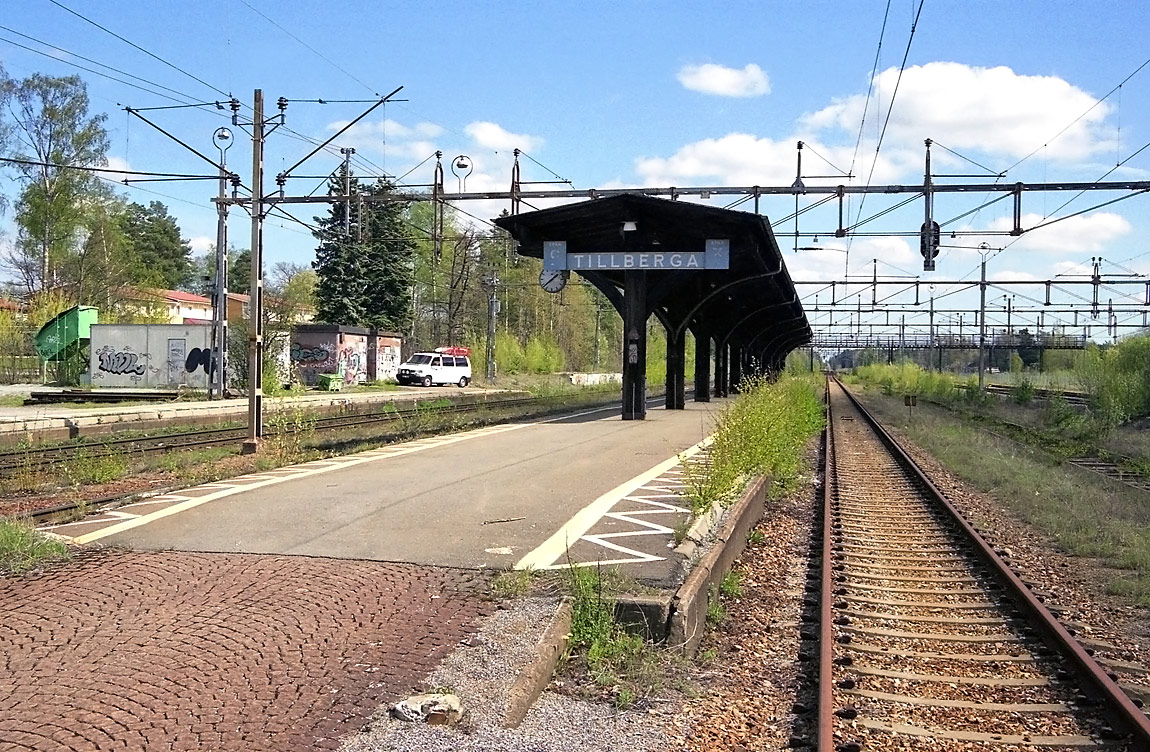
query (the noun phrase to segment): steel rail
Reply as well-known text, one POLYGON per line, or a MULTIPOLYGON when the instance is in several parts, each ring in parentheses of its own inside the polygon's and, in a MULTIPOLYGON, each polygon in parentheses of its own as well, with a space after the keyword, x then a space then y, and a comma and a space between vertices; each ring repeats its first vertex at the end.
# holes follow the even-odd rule
POLYGON ((825 413, 826 423, 823 433, 824 458, 823 471, 822 539, 821 564, 820 612, 817 725, 817 752, 835 752, 833 735, 834 719, 833 664, 834 632, 832 620, 833 566, 832 513, 834 458, 834 448, 829 385, 825 395, 825 413))
MULTIPOLYGON (((1132 738, 1132 748, 1141 752, 1150 752, 1150 720, 1046 607, 1038 599, 983 537, 938 488, 903 448, 863 406, 856 397, 832 376, 831 380, 841 389, 889 451, 947 513, 949 518, 973 546, 978 555, 988 563, 1013 596, 1015 602, 1029 617, 1030 624, 1038 630, 1046 644, 1064 657, 1074 668, 1082 679, 1093 688, 1105 705, 1105 713, 1132 738)), ((818 745, 823 749, 821 736, 818 745)))

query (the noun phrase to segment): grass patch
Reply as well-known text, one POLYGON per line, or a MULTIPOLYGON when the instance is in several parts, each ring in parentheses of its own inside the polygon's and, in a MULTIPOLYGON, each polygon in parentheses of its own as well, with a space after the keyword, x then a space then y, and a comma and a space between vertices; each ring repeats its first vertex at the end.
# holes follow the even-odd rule
POLYGON ((625 580, 614 570, 597 566, 571 566, 567 571, 566 583, 572 597, 572 624, 568 658, 584 670, 595 686, 608 693, 617 707, 626 708, 651 695, 654 690, 662 685, 664 674, 660 653, 640 636, 626 631, 614 619, 615 602, 619 591, 616 586, 625 580))
POLYGON ((522 597, 528 593, 532 587, 533 575, 530 570, 513 570, 499 573, 492 581, 491 586, 492 595, 504 599, 522 597))
POLYGON ((748 543, 751 545, 759 545, 765 542, 766 538, 765 534, 757 528, 751 530, 748 536, 748 543))
POLYGON ((129 474, 130 464, 127 457, 119 452, 105 455, 95 455, 83 450, 60 464, 60 472, 74 486, 78 486, 107 483, 121 479, 129 474))
POLYGON ((720 592, 724 597, 733 598, 741 598, 743 594, 742 585, 742 573, 738 570, 732 569, 722 578, 720 585, 720 592))
POLYGON ((69 552, 66 545, 41 534, 28 522, 7 518, 0 518, 0 574, 13 575, 25 572, 44 562, 69 558, 69 552))
POLYGON ((1065 463, 1048 452, 995 437, 939 409, 924 405, 913 422, 908 422, 899 402, 873 395, 867 398, 868 406, 882 422, 898 427, 917 445, 940 461, 947 469, 969 485, 989 495, 1030 524, 1051 536, 1065 552, 1077 556, 1101 558, 1107 565, 1130 573, 1111 584, 1111 591, 1128 595, 1144 605, 1150 605, 1150 507, 1146 504, 1145 493, 1065 463))
POLYGON ((708 603, 706 614, 706 623, 712 628, 716 628, 721 625, 727 617, 727 611, 720 601, 716 597, 708 603))
POLYGON ((787 494, 799 475, 807 442, 822 429, 824 422, 823 408, 820 396, 821 378, 809 376, 785 376, 775 383, 762 378, 744 380, 741 392, 735 402, 724 409, 717 421, 712 443, 708 450, 683 463, 688 498, 695 516, 706 512, 713 504, 727 502, 742 489, 747 478, 756 475, 768 475, 773 478, 772 491, 777 494, 787 494))

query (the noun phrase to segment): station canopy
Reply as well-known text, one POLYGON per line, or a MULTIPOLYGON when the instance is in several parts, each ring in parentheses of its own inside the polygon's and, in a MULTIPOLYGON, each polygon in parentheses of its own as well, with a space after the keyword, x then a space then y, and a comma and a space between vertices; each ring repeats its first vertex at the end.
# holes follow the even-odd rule
POLYGON ((728 347, 744 359, 747 367, 779 371, 787 353, 811 340, 811 329, 767 218, 761 215, 635 194, 622 194, 495 219, 496 224, 509 232, 517 242, 520 255, 544 259, 544 269, 566 268, 579 274, 605 294, 623 315, 625 292, 638 291, 642 301, 641 322, 653 313, 666 327, 669 342, 681 341, 686 331, 715 340, 716 352, 728 347))

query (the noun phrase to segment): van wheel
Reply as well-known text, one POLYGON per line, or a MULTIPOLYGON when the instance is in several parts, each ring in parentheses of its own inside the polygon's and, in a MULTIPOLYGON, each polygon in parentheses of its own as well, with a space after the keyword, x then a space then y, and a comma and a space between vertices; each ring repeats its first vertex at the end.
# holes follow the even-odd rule
POLYGON ((432 378, 429 374, 423 378, 422 383, 423 387, 431 387, 433 382, 432 383, 432 378))
POLYGON ((468 386, 470 380, 466 377, 461 377, 457 385, 461 388, 468 386))

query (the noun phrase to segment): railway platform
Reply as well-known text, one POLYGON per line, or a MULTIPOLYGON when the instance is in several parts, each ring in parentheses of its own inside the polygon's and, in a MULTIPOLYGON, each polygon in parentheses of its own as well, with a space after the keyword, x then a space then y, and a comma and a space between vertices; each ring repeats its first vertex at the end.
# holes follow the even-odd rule
POLYGON ((13 616, 0 626, 0 641, 17 646, 0 663, 0 686, 7 669, 27 679, 0 701, 0 734, 17 741, 16 749, 171 748, 234 750, 337 749, 341 737, 362 727, 379 706, 417 691, 432 666, 467 639, 497 606, 488 595, 490 579, 499 569, 558 569, 576 562, 608 562, 642 583, 675 592, 694 553, 678 545, 689 510, 690 462, 701 460, 713 422, 725 399, 676 410, 652 409, 646 421, 619 421, 615 405, 544 420, 527 420, 414 441, 197 486, 46 528, 51 534, 83 546, 76 562, 31 578, 0 583, 0 608, 13 616))

